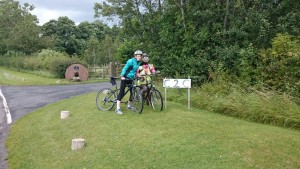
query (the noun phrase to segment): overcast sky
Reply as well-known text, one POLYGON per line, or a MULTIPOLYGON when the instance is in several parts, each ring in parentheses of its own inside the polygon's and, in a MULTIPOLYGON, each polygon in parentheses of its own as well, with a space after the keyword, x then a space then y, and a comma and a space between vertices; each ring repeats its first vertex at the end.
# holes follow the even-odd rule
POLYGON ((28 3, 35 6, 35 9, 31 13, 37 16, 39 20, 39 24, 42 25, 47 22, 53 19, 57 20, 59 16, 66 16, 77 24, 81 22, 86 21, 92 22, 96 20, 99 20, 99 18, 95 19, 94 16, 94 3, 98 2, 99 3, 104 0, 15 0, 20 2, 20 6, 27 2, 28 3))

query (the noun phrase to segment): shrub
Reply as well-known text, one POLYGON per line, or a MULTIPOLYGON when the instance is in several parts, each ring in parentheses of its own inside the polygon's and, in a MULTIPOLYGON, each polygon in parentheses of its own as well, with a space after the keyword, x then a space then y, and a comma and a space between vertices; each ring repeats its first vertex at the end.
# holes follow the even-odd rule
POLYGON ((299 71, 300 64, 299 59, 300 61, 300 41, 295 37, 289 35, 283 34, 279 34, 272 40, 272 48, 267 49, 261 51, 260 55, 261 63, 259 69, 262 73, 261 77, 262 81, 273 89, 283 92, 288 92, 295 96, 300 97, 300 69, 299 71))
MULTIPOLYGON (((194 87, 191 92, 191 105, 195 107, 238 118, 245 119, 250 121, 290 128, 300 129, 300 107, 297 103, 297 99, 286 94, 281 94, 275 91, 263 89, 258 90, 257 88, 246 87, 242 84, 236 83, 231 83, 229 80, 220 78, 211 83, 207 83, 199 87, 194 87)), ((187 94, 186 90, 180 89, 168 90, 167 98, 169 101, 173 101, 181 103, 187 102, 187 94)))
POLYGON ((41 52, 33 56, 28 56, 30 57, 24 56, 5 56, 1 57, 1 61, 0 61, 2 66, 11 67, 20 70, 28 70, 32 71, 37 70, 41 70, 50 71, 50 73, 52 73, 54 77, 59 78, 65 78, 65 72, 68 67, 72 64, 77 63, 86 66, 86 63, 80 60, 79 58, 75 57, 71 58, 67 55, 63 53, 58 52, 51 50, 42 50, 41 52))
POLYGON ((71 65, 77 63, 85 65, 85 63, 84 63, 77 58, 61 57, 56 57, 52 59, 51 59, 48 64, 50 72, 56 77, 59 78, 65 78, 65 73, 67 68, 71 65))
POLYGON ((66 54, 52 50, 46 49, 43 50, 39 53, 37 54, 37 58, 39 58, 39 59, 42 63, 42 65, 43 69, 48 70, 50 70, 52 65, 51 64, 53 63, 51 63, 53 59, 62 58, 69 59, 69 56, 66 54))
POLYGON ((23 62, 24 64, 24 58, 25 60, 24 56, 20 57, 21 56, 1 56, 2 60, 1 58, 1 64, 2 66, 10 68, 11 67, 21 70, 19 69, 23 69, 24 65, 23 62))
POLYGON ((25 58, 24 59, 23 64, 23 68, 27 70, 37 70, 42 69, 42 64, 40 60, 38 58, 34 57, 27 57, 25 58))

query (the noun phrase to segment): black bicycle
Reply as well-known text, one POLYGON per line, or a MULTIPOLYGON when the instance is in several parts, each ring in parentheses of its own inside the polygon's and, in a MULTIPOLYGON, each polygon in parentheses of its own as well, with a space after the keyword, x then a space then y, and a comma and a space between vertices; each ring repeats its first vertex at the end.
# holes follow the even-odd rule
MULTIPOLYGON (((120 91, 117 84, 116 79, 119 79, 116 77, 111 77, 110 79, 110 83, 111 83, 113 87, 111 88, 105 88, 99 91, 96 97, 96 104, 99 109, 104 110, 110 110, 113 108, 117 101, 117 97, 120 91)), ((143 100, 142 95, 141 95, 139 86, 136 86, 134 82, 133 80, 133 83, 126 86, 127 87, 124 93, 124 97, 128 92, 132 91, 132 101, 133 111, 137 113, 141 113, 143 110, 143 100)), ((120 102, 123 103, 128 104, 128 101, 124 101, 126 102, 120 102)))
MULTIPOLYGON (((156 89, 154 82, 154 80, 152 80, 148 83, 147 88, 148 86, 148 91, 143 94, 142 94, 144 102, 146 102, 146 104, 152 107, 154 111, 162 111, 163 109, 163 99, 160 91, 156 89)), ((154 74, 148 75, 142 75, 142 78, 147 79, 147 76, 150 76, 151 79, 154 75, 160 74, 158 73, 154 74)))

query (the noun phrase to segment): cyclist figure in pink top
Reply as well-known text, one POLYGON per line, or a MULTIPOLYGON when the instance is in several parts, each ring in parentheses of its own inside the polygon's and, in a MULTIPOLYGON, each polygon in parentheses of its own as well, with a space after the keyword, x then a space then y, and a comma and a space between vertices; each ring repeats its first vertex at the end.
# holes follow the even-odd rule
POLYGON ((139 85, 141 89, 141 93, 144 97, 144 93, 149 92, 149 88, 148 85, 151 81, 151 79, 150 75, 155 73, 155 69, 153 65, 148 63, 149 62, 149 58, 147 54, 145 53, 144 53, 141 60, 142 62, 138 68, 137 71, 137 77, 139 77, 138 80, 138 85, 139 85))

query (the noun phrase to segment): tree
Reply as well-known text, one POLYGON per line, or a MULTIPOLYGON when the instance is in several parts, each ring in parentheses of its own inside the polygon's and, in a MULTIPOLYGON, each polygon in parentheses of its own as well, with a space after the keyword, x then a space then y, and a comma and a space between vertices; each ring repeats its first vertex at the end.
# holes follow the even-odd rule
POLYGON ((293 35, 299 34, 300 27, 299 22, 300 11, 299 3, 295 0, 273 0, 255 1, 233 0, 219 0, 215 1, 207 0, 166 0, 162 1, 154 0, 125 0, 121 1, 113 0, 109 0, 100 4, 96 4, 94 8, 96 16, 100 15, 119 18, 121 30, 119 34, 123 43, 118 50, 117 54, 120 61, 124 60, 132 50, 139 48, 147 52, 150 56, 152 61, 158 67, 168 76, 176 77, 189 76, 199 77, 199 82, 211 79, 211 74, 217 71, 222 71, 237 76, 245 75, 248 70, 244 70, 240 65, 248 65, 247 69, 253 65, 257 66, 257 51, 263 49, 271 47, 271 40, 279 33, 286 32, 293 35))
POLYGON ((76 33, 76 37, 79 39, 87 40, 92 36, 96 37, 99 41, 103 40, 105 36, 105 35, 109 33, 109 27, 101 22, 100 21, 96 21, 92 23, 87 22, 83 22, 81 23, 77 26, 78 30, 76 33))
POLYGON ((48 44, 52 44, 51 43, 50 39, 40 37, 40 29, 37 24, 38 21, 35 15, 33 15, 30 13, 34 8, 34 6, 27 3, 24 4, 24 6, 21 6, 18 1, 10 0, 2 0, 0 3, 0 39, 1 37, 0 46, 0 53, 2 54, 10 50, 20 51, 29 54, 33 52, 37 51, 43 48, 48 44))
POLYGON ((83 43, 76 37, 77 29, 76 25, 75 25, 74 21, 73 21, 67 17, 59 17, 57 21, 55 20, 51 20, 43 25, 43 35, 48 36, 54 37, 56 39, 55 46, 57 50, 65 52, 71 56, 75 54, 79 54, 79 56, 82 52, 83 43))
POLYGON ((25 19, 21 21, 13 28, 12 29, 10 33, 10 37, 5 40, 6 46, 7 46, 7 50, 18 51, 25 52, 23 53, 29 54, 33 53, 42 49, 44 49, 52 46, 53 45, 53 41, 50 37, 44 36, 41 35, 41 29, 33 22, 29 22, 27 21, 31 19, 27 19, 23 18, 25 19))
POLYGON ((81 57, 82 56, 84 55, 84 52, 87 48, 87 43, 92 37, 97 39, 99 41, 103 40, 105 36, 105 35, 110 33, 110 28, 106 25, 98 21, 96 21, 92 23, 87 22, 83 22, 76 26, 74 22, 67 17, 59 17, 58 20, 51 20, 43 25, 43 34, 47 36, 51 36, 55 38, 56 42, 55 49, 61 51, 65 52, 71 56, 75 54, 81 57))
MULTIPOLYGON (((133 40, 141 41, 145 40, 144 36, 147 32, 146 28, 151 28, 151 22, 147 22, 150 18, 154 19, 154 15, 158 12, 161 7, 161 2, 156 0, 129 0, 122 2, 115 0, 109 0, 101 4, 96 2, 94 9, 95 9, 95 16, 99 17, 100 15, 105 16, 112 18, 117 18, 121 21, 120 25, 123 29, 123 36, 129 37, 135 39, 133 40)), ((155 25, 154 21, 152 25, 155 25)), ((153 31, 150 32, 154 33, 153 31)), ((155 28, 155 26, 152 27, 155 28)))
POLYGON ((116 49, 114 48, 113 39, 108 35, 106 35, 104 39, 101 43, 101 50, 99 54, 100 57, 103 63, 108 63, 114 61, 115 61, 115 53, 116 49))
POLYGON ((100 53, 100 50, 101 46, 99 42, 95 36, 92 36, 87 42, 87 47, 84 53, 84 57, 88 64, 93 66, 98 65, 99 65, 101 61, 98 56, 98 53, 100 53))
POLYGON ((123 46, 131 45, 129 49, 121 48, 118 52, 118 58, 121 63, 125 58, 121 58, 119 57, 130 55, 127 57, 131 57, 134 50, 138 49, 142 49, 145 51, 149 51, 148 53, 154 49, 158 48, 160 39, 159 36, 160 23, 159 22, 163 9, 162 0, 127 0, 122 2, 114 0, 111 0, 101 3, 96 3, 95 8, 94 6, 96 16, 106 16, 112 18, 116 18, 120 21, 119 25, 121 29, 119 35, 121 43, 127 43, 123 46), (123 49, 125 51, 119 51, 123 49), (136 46, 131 46, 133 44, 136 46))

